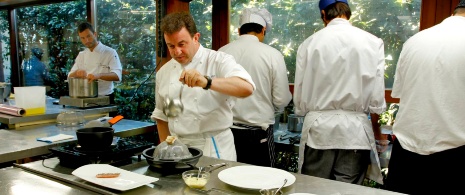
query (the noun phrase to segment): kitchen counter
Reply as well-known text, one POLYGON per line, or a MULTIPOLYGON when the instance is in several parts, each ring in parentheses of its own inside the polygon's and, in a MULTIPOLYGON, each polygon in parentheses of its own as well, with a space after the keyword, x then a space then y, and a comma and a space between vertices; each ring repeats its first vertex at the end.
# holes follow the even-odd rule
MULTIPOLYGON (((77 142, 75 131, 80 127, 60 128, 55 123, 51 124, 44 124, 21 127, 15 130, 0 130, 0 163, 7 162, 30 157, 38 156, 50 153, 49 148, 55 147, 64 144, 74 143, 77 142), (73 135, 74 138, 49 144, 49 143, 42 142, 35 140, 38 138, 53 136, 59 134, 73 135)), ((126 137, 148 133, 153 132, 156 130, 154 123, 123 119, 119 122, 112 126, 115 130, 115 136, 126 137)))
MULTIPOLYGON (((3 183, 0 186, 0 193, 5 194, 21 194, 32 193, 37 189, 32 185, 48 183, 45 185, 41 185, 39 190, 48 194, 75 194, 79 192, 91 192, 101 194, 202 194, 197 191, 189 188, 184 184, 180 174, 163 175, 151 169, 145 160, 128 165, 120 167, 125 170, 153 177, 159 178, 159 181, 130 190, 121 192, 110 189, 87 182, 71 174, 72 169, 60 166, 58 158, 52 158, 40 161, 17 165, 13 168, 7 168, 0 171, 0 181, 3 183), (27 178, 35 178, 33 180, 27 178)), ((346 194, 369 195, 394 195, 399 193, 357 185, 294 173, 290 173, 296 177, 295 183, 283 189, 284 194, 299 193, 311 193, 321 195, 341 195, 346 194)), ((246 164, 228 161, 202 156, 196 166, 205 166, 218 163, 227 162, 228 165, 212 172, 210 180, 204 189, 212 189, 212 188, 224 190, 229 194, 259 194, 258 190, 249 190, 231 186, 218 179, 218 173, 229 167, 244 165, 246 164)), ((214 192, 209 194, 216 194, 214 192)))
POLYGON ((0 113, 0 123, 8 125, 8 129, 16 129, 23 126, 33 125, 47 123, 54 123, 58 115, 63 111, 78 111, 82 113, 87 118, 98 118, 103 116, 107 116, 109 112, 117 111, 117 105, 111 105, 99 107, 85 108, 79 108, 70 106, 56 105, 52 103, 59 100, 52 98, 47 97, 46 101, 46 112, 45 114, 25 116, 14 116, 6 114, 0 113))

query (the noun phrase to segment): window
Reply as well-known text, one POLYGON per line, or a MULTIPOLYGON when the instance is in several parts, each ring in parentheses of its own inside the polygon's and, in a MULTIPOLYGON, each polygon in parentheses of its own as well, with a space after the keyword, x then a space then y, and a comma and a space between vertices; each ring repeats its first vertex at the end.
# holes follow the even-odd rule
POLYGON ((116 50, 120 58, 123 69, 123 79, 121 83, 116 84, 115 91, 115 101, 118 106, 119 113, 132 120, 150 121, 150 116, 154 109, 155 95, 155 69, 158 62, 156 56, 156 8, 155 1, 151 0, 123 0, 117 1, 97 0, 96 5, 97 19, 96 30, 98 34, 98 40, 102 43, 116 50))
POLYGON ((86 4, 84 0, 69 2, 19 8, 17 13, 20 60, 22 75, 21 85, 43 85, 48 86, 47 95, 56 98, 68 95, 68 90, 65 81, 67 78, 67 74, 74 62, 74 61, 82 46, 76 32, 77 22, 86 20, 86 4), (29 76, 31 69, 34 69, 36 76, 29 76), (45 67, 45 70, 35 69, 36 65, 45 67), (37 79, 42 72, 46 73, 43 78, 37 79), (32 78, 35 80, 27 80, 32 78))
POLYGON ((190 2, 189 6, 191 15, 193 16, 194 20, 196 23, 197 30, 199 31, 200 35, 200 39, 199 41, 203 47, 212 49, 212 0, 195 0, 190 2))
MULTIPOLYGON (((243 8, 247 7, 266 8, 273 16, 273 26, 271 32, 267 34, 264 42, 274 47, 283 53, 288 70, 289 82, 293 83, 295 73, 296 53, 299 45, 307 38, 317 31, 324 27, 319 15, 318 1, 300 1, 295 0, 281 1, 267 0, 257 1, 231 0, 231 33, 230 40, 232 41, 238 38, 237 31, 240 13, 243 8)), ((351 21, 353 25, 369 32, 383 39, 385 45, 386 65, 386 77, 385 84, 387 88, 392 87, 396 64, 403 44, 405 41, 419 30, 419 24, 421 0, 353 0, 349 2, 352 12, 351 21)))
POLYGON ((10 35, 9 37, 8 22, 7 18, 8 16, 7 11, 2 10, 1 12, 0 10, 0 82, 10 82, 11 69, 10 56, 10 46, 9 41, 10 35))

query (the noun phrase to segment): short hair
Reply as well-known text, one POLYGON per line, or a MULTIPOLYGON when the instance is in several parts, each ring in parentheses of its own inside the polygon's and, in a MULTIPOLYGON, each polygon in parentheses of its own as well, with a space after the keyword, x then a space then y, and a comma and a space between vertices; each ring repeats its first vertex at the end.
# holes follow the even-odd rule
POLYGON ((184 26, 192 37, 197 33, 198 33, 195 22, 194 22, 193 18, 189 13, 185 12, 176 12, 167 15, 162 19, 161 24, 161 30, 163 33, 172 34, 176 32, 179 32, 184 26))
POLYGON ((88 22, 85 22, 81 23, 78 27, 78 33, 80 33, 86 30, 87 29, 88 29, 93 33, 95 33, 93 26, 89 23, 88 22))
POLYGON ((239 35, 247 34, 251 32, 260 33, 261 33, 263 28, 265 28, 261 25, 256 23, 245 23, 247 24, 243 24, 240 28, 239 31, 239 35))
MULTIPOLYGON (((324 9, 326 17, 324 19, 328 21, 341 16, 345 16, 348 19, 350 19, 351 15, 351 11, 349 5, 345 3, 341 2, 337 2, 328 6, 324 9)), ((321 14, 321 18, 323 19, 323 14, 321 14)))

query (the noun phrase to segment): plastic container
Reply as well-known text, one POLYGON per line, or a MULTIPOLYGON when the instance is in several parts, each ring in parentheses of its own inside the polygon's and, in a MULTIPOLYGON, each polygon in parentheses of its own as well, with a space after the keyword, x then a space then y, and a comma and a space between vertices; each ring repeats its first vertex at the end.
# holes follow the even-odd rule
POLYGON ((57 117, 56 121, 58 126, 68 127, 79 126, 83 125, 85 123, 85 119, 83 114, 79 112, 73 111, 62 111, 57 117))
POLYGON ((25 116, 32 115, 45 114, 46 110, 46 88, 43 86, 33 86, 29 87, 14 87, 16 108, 17 107, 23 108, 26 111, 25 116))

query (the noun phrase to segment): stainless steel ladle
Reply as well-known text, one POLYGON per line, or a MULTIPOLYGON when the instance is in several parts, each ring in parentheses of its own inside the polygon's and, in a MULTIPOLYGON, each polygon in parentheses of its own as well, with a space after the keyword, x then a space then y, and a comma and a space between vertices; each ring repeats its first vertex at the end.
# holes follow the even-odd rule
POLYGON ((184 108, 184 107, 181 100, 182 96, 182 90, 183 92, 184 83, 181 87, 179 97, 179 99, 170 99, 169 97, 165 98, 163 111, 166 116, 171 117, 176 117, 183 112, 184 108))

